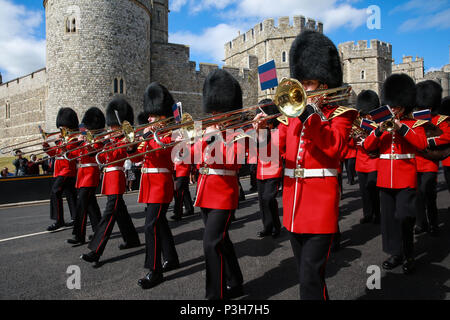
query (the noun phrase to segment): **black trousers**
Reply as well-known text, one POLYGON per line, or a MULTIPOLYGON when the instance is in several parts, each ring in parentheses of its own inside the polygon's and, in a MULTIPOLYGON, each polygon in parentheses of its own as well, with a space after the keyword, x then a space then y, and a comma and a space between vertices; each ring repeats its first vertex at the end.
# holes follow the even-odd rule
POLYGON ((416 221, 416 225, 420 226, 425 228, 429 226, 437 226, 438 224, 437 194, 437 172, 417 172, 418 182, 418 209, 416 221))
POLYGON ((72 234, 77 238, 84 241, 86 236, 86 232, 87 216, 89 215, 90 220, 92 229, 94 234, 101 219, 101 212, 97 201, 96 194, 96 187, 83 187, 78 189, 77 210, 77 215, 75 220, 72 234))
POLYGON ((175 192, 174 197, 175 201, 174 206, 174 215, 182 217, 183 212, 183 203, 188 213, 193 213, 194 211, 193 203, 189 189, 189 177, 177 177, 175 180, 175 192))
POLYGON ((264 231, 272 232, 273 231, 278 231, 281 229, 281 225, 278 212, 278 203, 276 198, 281 178, 274 178, 273 179, 257 180, 258 195, 260 212, 261 212, 264 231))
POLYGON ((363 214, 365 218, 378 218, 380 215, 380 200, 379 191, 377 185, 377 171, 369 172, 370 173, 357 172, 361 195, 362 195, 363 209, 363 214))
POLYGON ((450 193, 450 166, 443 166, 444 171, 444 175, 447 185, 448 190, 450 193))
POLYGON ((50 218, 57 221, 55 222, 59 224, 64 224, 64 213, 63 200, 62 197, 64 192, 66 197, 69 208, 72 220, 76 220, 76 207, 77 195, 75 186, 76 182, 76 177, 57 176, 52 186, 50 200, 50 204, 51 208, 50 213, 50 218))
POLYGON ((344 163, 347 174, 348 183, 354 182, 354 181, 356 174, 355 168, 356 162, 356 158, 348 158, 350 159, 345 159, 344 163))
POLYGON ((88 248, 101 256, 111 235, 116 219, 121 234, 124 241, 125 242, 132 245, 140 243, 139 237, 128 211, 122 195, 108 195, 105 210, 102 218, 91 242, 89 243, 88 248))
POLYGON ((251 189, 256 189, 257 187, 257 164, 250 164, 250 181, 251 189))
POLYGON ((417 214, 417 194, 416 190, 408 188, 402 189, 392 189, 380 188, 380 207, 381 219, 380 223, 381 229, 383 251, 391 255, 395 255, 402 256, 406 258, 414 258, 414 238, 413 231, 415 222, 415 218, 417 214))
POLYGON ((164 257, 164 260, 169 261, 178 262, 178 256, 175 247, 174 239, 167 221, 166 215, 169 205, 170 204, 147 204, 146 212, 145 228, 146 254, 144 267, 156 272, 162 272, 161 253, 164 257))
POLYGON ((331 247, 334 235, 332 234, 302 234, 290 233, 290 240, 297 266, 300 288, 300 296, 301 300, 329 300, 327 288, 325 281, 325 270, 331 247))
POLYGON ((243 277, 234 248, 229 236, 228 232, 232 216, 235 210, 225 210, 201 208, 202 217, 205 227, 203 241, 206 269, 206 291, 205 298, 212 300, 223 299, 226 288, 226 286, 235 287, 243 284, 243 277))

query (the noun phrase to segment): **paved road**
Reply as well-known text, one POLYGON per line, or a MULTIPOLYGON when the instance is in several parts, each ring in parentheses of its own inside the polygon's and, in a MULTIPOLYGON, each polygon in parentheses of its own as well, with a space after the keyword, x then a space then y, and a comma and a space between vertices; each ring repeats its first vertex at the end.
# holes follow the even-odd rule
MULTIPOLYGON (((166 281, 157 287, 146 291, 137 286, 137 280, 145 275, 144 262, 144 247, 121 251, 117 248, 122 239, 116 226, 102 258, 103 264, 98 270, 78 258, 81 254, 88 252, 86 245, 73 247, 64 241, 72 236, 70 229, 52 233, 42 233, 50 223, 48 204, 0 209, 0 299, 93 299, 204 300, 205 269, 202 245, 203 224, 199 214, 176 222, 170 222, 182 268, 166 273, 166 281), (66 271, 71 264, 81 268, 81 290, 69 290, 66 283, 69 275, 66 271)), ((418 264, 417 272, 409 276, 403 275, 400 269, 389 272, 381 271, 381 290, 366 290, 367 272, 368 266, 381 264, 387 256, 381 249, 381 238, 378 225, 360 225, 359 220, 362 215, 361 202, 357 185, 351 186, 344 183, 344 194, 341 203, 340 227, 342 232, 342 250, 331 254, 327 267, 327 282, 331 299, 347 300, 362 299, 450 299, 450 215, 447 210, 450 205, 449 191, 444 190, 443 177, 440 173, 438 200, 441 235, 434 239, 425 234, 416 237, 416 249, 418 264)), ((286 230, 275 240, 271 238, 259 239, 255 234, 262 228, 256 194, 247 194, 247 199, 236 213, 237 220, 232 223, 230 235, 235 247, 244 277, 246 295, 240 299, 263 300, 294 300, 299 298, 296 268, 286 230)), ((137 203, 137 194, 127 194, 125 200, 143 244, 144 241, 143 227, 144 221, 143 206, 137 203)), ((104 208, 106 198, 99 198, 99 205, 104 208)), ((249 180, 243 180, 244 189, 249 190, 249 180)), ((168 216, 172 214, 170 206, 168 216)))

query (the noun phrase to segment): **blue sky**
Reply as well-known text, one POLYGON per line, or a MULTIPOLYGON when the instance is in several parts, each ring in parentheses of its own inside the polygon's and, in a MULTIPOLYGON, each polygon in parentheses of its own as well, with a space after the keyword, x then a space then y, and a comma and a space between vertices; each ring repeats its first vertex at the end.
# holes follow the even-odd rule
MULTIPOLYGON (((191 49, 191 61, 222 64, 224 44, 238 35, 238 31, 245 32, 264 19, 284 16, 303 15, 323 22, 326 34, 337 44, 348 41, 376 39, 393 44, 393 57, 398 64, 404 55, 424 57, 426 71, 437 69, 449 63, 450 29, 450 0, 404 0, 400 1, 358 0, 242 0, 172 0, 169 5, 171 10, 169 17, 169 42, 188 44, 191 49), (380 12, 381 29, 371 29, 367 28, 367 8, 372 5, 379 6, 380 12)), ((34 71, 45 66, 45 19, 42 0, 0 0, 0 70, 4 82, 34 71)))

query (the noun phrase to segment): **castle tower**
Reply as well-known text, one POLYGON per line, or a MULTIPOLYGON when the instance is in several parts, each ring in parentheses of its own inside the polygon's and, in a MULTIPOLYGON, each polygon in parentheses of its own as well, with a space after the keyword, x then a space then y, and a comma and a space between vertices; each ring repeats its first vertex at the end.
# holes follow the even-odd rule
POLYGON ((353 99, 349 100, 351 104, 356 102, 356 96, 363 90, 368 89, 376 91, 380 96, 382 85, 386 78, 392 74, 392 45, 378 40, 370 40, 370 48, 366 40, 361 40, 356 44, 352 41, 339 44, 339 50, 343 67, 344 82, 352 86, 353 92, 353 99))
POLYGON ((149 0, 44 0, 44 5, 46 16, 46 34, 47 46, 46 50, 48 82, 48 96, 45 110, 46 130, 54 130, 58 109, 62 107, 71 107, 76 111, 80 119, 86 109, 92 106, 98 106, 104 110, 111 99, 118 95, 125 97, 134 108, 137 114, 142 108, 144 90, 150 80, 150 43, 151 9, 149 0))
POLYGON ((168 19, 169 7, 168 0, 151 0, 151 11, 152 15, 151 26, 151 42, 156 43, 168 43, 168 19))
MULTIPOLYGON (((257 25, 253 28, 237 37, 231 41, 226 43, 224 47, 225 53, 225 57, 224 61, 226 66, 241 68, 249 68, 249 57, 253 56, 257 58, 257 65, 261 65, 274 59, 277 70, 277 75, 279 82, 282 78, 290 76, 289 63, 289 53, 291 45, 298 34, 305 30, 315 30, 323 33, 323 23, 310 19, 306 19, 302 16, 294 16, 291 24, 289 17, 279 17, 277 27, 274 19, 267 19, 257 25)), ((275 90, 262 92, 258 84, 258 99, 263 99, 275 93, 275 90)))

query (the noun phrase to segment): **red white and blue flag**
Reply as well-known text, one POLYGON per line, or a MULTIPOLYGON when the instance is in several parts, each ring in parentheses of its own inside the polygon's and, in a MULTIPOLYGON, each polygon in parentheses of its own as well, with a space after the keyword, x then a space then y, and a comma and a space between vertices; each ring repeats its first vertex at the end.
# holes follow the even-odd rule
POLYGON ((259 79, 260 80, 261 90, 264 90, 273 88, 277 86, 278 86, 278 82, 277 77, 275 62, 276 61, 272 60, 258 67, 259 79))
POLYGON ((81 123, 79 126, 79 130, 81 134, 81 135, 85 135, 87 134, 87 130, 84 124, 85 123, 81 123))
POLYGON ((369 132, 371 132, 376 126, 375 127, 375 122, 372 121, 367 119, 362 119, 360 127, 365 130, 369 132))
POLYGON ((423 109, 425 110, 416 111, 418 112, 413 112, 413 118, 417 120, 424 120, 431 121, 432 119, 431 110, 429 109, 423 109))
POLYGON ((180 123, 181 122, 182 114, 182 103, 180 102, 176 103, 172 106, 173 115, 175 119, 176 123, 180 123))
POLYGON ((394 117, 394 115, 391 109, 391 108, 387 105, 380 107, 368 113, 372 116, 373 121, 374 121, 377 123, 381 123, 394 117))

